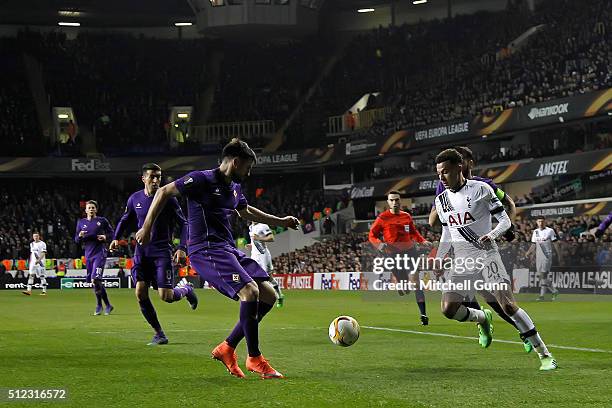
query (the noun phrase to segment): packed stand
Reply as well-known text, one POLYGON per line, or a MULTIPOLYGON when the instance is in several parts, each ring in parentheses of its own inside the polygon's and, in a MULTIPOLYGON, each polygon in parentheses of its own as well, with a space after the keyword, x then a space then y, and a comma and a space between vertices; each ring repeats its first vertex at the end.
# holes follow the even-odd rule
MULTIPOLYGON (((29 259, 30 253, 29 244, 32 240, 32 233, 37 230, 47 245, 47 258, 71 258, 80 257, 81 252, 74 240, 75 229, 77 219, 84 217, 84 202, 91 199, 98 201, 100 207, 97 215, 107 218, 113 227, 122 214, 127 194, 103 184, 93 187, 94 183, 56 180, 49 182, 26 180, 8 180, 0 186, 0 253, 0 259, 29 259)), ((121 254, 130 253, 125 247, 121 254)), ((111 243, 108 236, 106 242, 111 243)))
MULTIPOLYGON (((398 129, 436 124, 451 120, 583 93, 612 86, 612 10, 611 0, 563 1, 548 0, 539 4, 534 15, 522 6, 499 12, 485 12, 397 27, 381 28, 357 37, 350 45, 344 58, 325 82, 311 103, 315 106, 327 106, 317 120, 308 120, 311 125, 325 122, 328 116, 341 114, 365 93, 381 91, 385 96, 384 104, 394 108, 387 118, 367 131, 382 137, 398 129), (544 29, 532 36, 519 51, 509 54, 506 46, 529 28, 545 23, 544 29)), ((315 127, 304 130, 314 144, 321 140, 311 136, 315 127)), ((302 140, 299 127, 287 139, 302 140)))
MULTIPOLYGON (((374 249, 369 242, 367 233, 350 233, 325 238, 313 245, 275 257, 273 261, 276 273, 355 272, 368 271, 369 263, 375 254, 374 249)), ((559 238, 558 244, 562 256, 561 260, 555 259, 554 265, 568 266, 593 265, 612 265, 612 231, 607 232, 599 239, 595 238, 594 232, 603 218, 599 216, 577 216, 575 217, 561 217, 548 220, 547 225, 555 230, 559 238)), ((515 240, 510 243, 502 239, 498 244, 507 268, 534 268, 535 262, 533 255, 528 257, 527 252, 532 245, 531 241, 532 231, 537 228, 535 219, 515 219, 515 240)), ((441 234, 427 225, 416 223, 417 228, 426 240, 438 244, 441 234)))

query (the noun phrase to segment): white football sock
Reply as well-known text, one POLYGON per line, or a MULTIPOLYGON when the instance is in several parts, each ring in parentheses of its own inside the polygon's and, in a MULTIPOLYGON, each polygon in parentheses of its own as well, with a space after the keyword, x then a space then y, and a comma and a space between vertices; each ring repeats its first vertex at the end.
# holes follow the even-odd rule
POLYGON ((484 312, 481 310, 474 309, 465 307, 466 306, 461 305, 458 309, 456 313, 453 318, 454 319, 462 322, 467 321, 473 322, 484 323, 486 319, 484 312))
POLYGON ((533 347, 534 347, 540 356, 541 357, 548 356, 550 354, 545 344, 537 331, 533 322, 527 313, 523 309, 519 308, 515 314, 510 318, 515 322, 520 333, 524 335, 526 339, 528 339, 533 347))

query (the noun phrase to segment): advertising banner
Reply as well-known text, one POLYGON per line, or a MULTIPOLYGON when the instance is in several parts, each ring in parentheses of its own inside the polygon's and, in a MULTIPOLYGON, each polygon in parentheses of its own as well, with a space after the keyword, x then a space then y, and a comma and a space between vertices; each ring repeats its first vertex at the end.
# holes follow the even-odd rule
MULTIPOLYGON (((588 294, 612 294, 612 267, 608 266, 598 266, 553 267, 547 276, 561 293, 588 294)), ((537 272, 522 269, 520 270, 514 270, 515 278, 514 282, 519 292, 538 293, 540 286, 540 280, 537 272)))

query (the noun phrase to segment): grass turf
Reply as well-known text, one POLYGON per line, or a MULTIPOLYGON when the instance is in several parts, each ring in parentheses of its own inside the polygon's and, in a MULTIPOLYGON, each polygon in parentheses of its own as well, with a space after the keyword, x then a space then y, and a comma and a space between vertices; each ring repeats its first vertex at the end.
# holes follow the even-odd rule
MULTIPOLYGON (((486 351, 478 347, 475 324, 449 321, 440 314, 437 295, 427 296, 431 326, 420 327, 413 294, 400 300, 397 296, 356 292, 291 291, 286 293, 286 307, 273 310, 262 323, 260 338, 262 352, 287 379, 262 381, 249 373, 244 381, 231 377, 220 363, 209 359, 211 349, 228 334, 237 318, 238 305, 213 291, 199 290, 200 306, 196 312, 189 310, 187 303, 165 304, 150 292, 161 323, 170 340, 168 346, 148 347, 152 332, 142 317, 132 290, 121 289, 108 291, 115 310, 111 316, 92 316, 94 295, 88 290, 53 291, 47 296, 24 297, 19 291, 0 291, 0 387, 68 388, 68 400, 61 403, 26 402, 21 405, 56 405, 64 407, 116 406, 155 407, 173 406, 214 407, 224 406, 275 407, 345 407, 367 406, 390 407, 612 407, 612 304, 604 297, 588 299, 565 295, 558 302, 532 303, 534 295, 521 297, 523 307, 529 312, 546 342, 550 344, 609 350, 605 353, 551 348, 561 368, 554 372, 538 372, 539 362, 535 354, 526 355, 521 345, 495 342, 486 351), (332 318, 342 314, 352 315, 362 326, 361 338, 353 347, 343 348, 332 345, 327 336, 327 328, 332 318), (475 337, 471 339, 433 336, 370 329, 363 326, 390 328, 475 337)), ((520 341, 514 329, 498 318, 494 320, 496 339, 520 341)), ((239 363, 244 370, 245 342, 238 347, 239 363)))

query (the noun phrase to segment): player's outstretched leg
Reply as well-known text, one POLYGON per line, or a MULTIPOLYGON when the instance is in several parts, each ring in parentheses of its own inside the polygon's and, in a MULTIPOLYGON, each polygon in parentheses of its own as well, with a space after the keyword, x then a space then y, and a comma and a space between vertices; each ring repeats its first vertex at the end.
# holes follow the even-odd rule
POLYGON ((278 301, 277 303, 277 307, 281 308, 284 304, 284 294, 283 294, 281 289, 276 280, 272 278, 271 283, 276 293, 278 301))
POLYGON ((540 370, 547 371, 557 369, 557 363, 540 336, 530 316, 522 309, 517 305, 511 292, 509 291, 500 291, 495 293, 496 297, 506 313, 512 318, 523 337, 527 339, 531 343, 538 354, 541 362, 540 370))
POLYGON ((547 348, 535 327, 534 323, 526 312, 522 309, 517 307, 516 313, 511 317, 515 321, 521 332, 523 337, 530 341, 534 348, 536 350, 541 361, 541 365, 540 370, 547 371, 557 369, 557 362, 547 348))
POLYGON ((447 318, 463 322, 469 321, 478 323, 479 331, 479 344, 484 348, 488 348, 492 342, 493 336, 492 314, 490 310, 487 309, 481 310, 466 307, 462 304, 463 298, 461 295, 449 292, 444 294, 442 301, 442 312, 447 318))
POLYGON ((146 282, 137 282, 136 291, 136 296, 140 306, 141 312, 145 319, 153 329, 155 333, 152 340, 147 345, 162 345, 168 343, 168 339, 162 329, 157 316, 156 311, 148 295, 148 287, 146 282))
MULTIPOLYGON (((244 337, 244 331, 241 322, 239 321, 225 341, 219 344, 212 352, 212 358, 213 358, 224 363, 231 374, 240 378, 244 377, 244 375, 237 363, 237 356, 235 352, 235 349, 239 343, 244 337)), ((264 317, 273 307, 274 303, 264 302, 261 299, 258 303, 258 312, 257 319, 259 323, 264 317)))
MULTIPOLYGON (((533 348, 531 344, 521 333, 513 319, 507 315, 500 304, 492 294, 488 292, 481 291, 480 293, 485 299, 487 303, 496 313, 500 317, 509 324, 511 325, 519 332, 519 336, 523 344, 524 351, 528 353, 532 352, 533 348)), ((474 297, 474 302, 476 301, 474 297)))
POLYGON ((163 300, 169 303, 180 301, 184 297, 188 302, 192 310, 195 310, 198 306, 198 298, 195 292, 193 285, 184 278, 182 278, 177 284, 173 290, 172 288, 171 296, 167 297, 162 297, 163 300))

